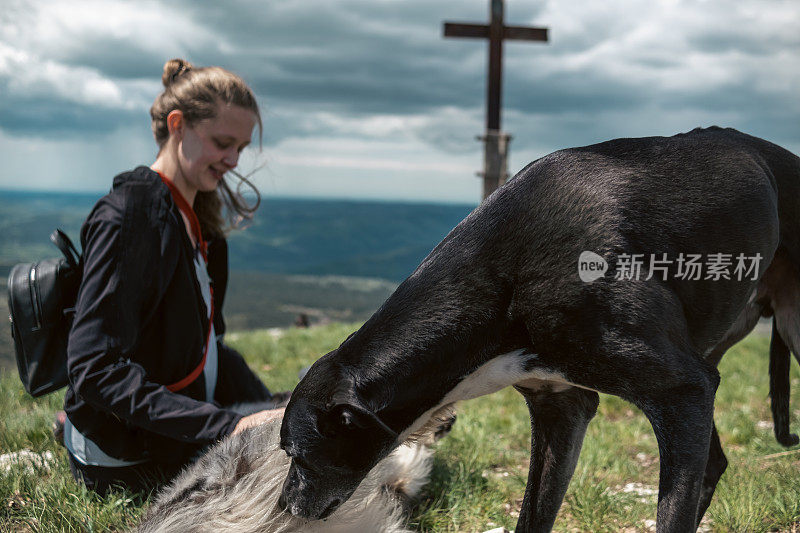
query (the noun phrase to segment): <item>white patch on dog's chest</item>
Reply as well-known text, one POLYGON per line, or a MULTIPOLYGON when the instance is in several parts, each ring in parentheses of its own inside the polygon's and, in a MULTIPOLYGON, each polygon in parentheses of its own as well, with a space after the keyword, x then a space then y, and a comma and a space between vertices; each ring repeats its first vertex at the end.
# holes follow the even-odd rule
POLYGON ((542 381, 565 381, 564 376, 559 373, 537 368, 525 371, 526 363, 536 360, 537 356, 520 349, 493 358, 460 381, 442 400, 444 405, 459 401, 471 399, 496 392, 504 388, 527 380, 534 379, 542 381))
POLYGON ((536 360, 537 356, 521 349, 497 356, 479 367, 473 372, 462 379, 454 388, 447 392, 437 405, 424 413, 399 436, 399 442, 403 442, 407 437, 422 427, 433 414, 442 407, 464 400, 472 399, 495 392, 512 385, 518 385, 533 389, 548 386, 555 392, 569 388, 571 385, 561 373, 541 368, 534 368, 526 369, 527 364, 536 360))

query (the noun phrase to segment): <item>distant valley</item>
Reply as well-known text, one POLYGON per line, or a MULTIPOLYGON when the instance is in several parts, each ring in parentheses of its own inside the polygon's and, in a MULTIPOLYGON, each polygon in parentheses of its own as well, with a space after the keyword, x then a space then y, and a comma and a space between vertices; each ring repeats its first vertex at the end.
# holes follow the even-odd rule
MULTIPOLYGON (((397 282, 407 277, 432 248, 462 219, 475 207, 470 205, 321 200, 281 199, 265 198, 248 229, 233 232, 229 238, 231 269, 286 274, 355 276, 385 279, 397 282)), ((48 237, 55 227, 63 228, 77 244, 81 224, 100 195, 0 191, 0 275, 5 275, 13 264, 57 255, 57 251, 49 242, 48 237)))
MULTIPOLYGON (((305 314, 312 324, 333 321, 365 321, 394 289, 450 230, 473 209, 471 205, 288 199, 265 198, 248 229, 233 232, 229 238, 231 275, 224 309, 228 330, 291 326, 299 314, 305 314)), ((100 194, 77 194, 0 191, 0 281, 5 302, 6 276, 14 264, 58 256, 59 252, 49 241, 49 234, 57 227, 63 228, 79 247, 79 228, 100 194)), ((8 362, 13 355, 9 327, 0 327, 0 360, 8 362)))

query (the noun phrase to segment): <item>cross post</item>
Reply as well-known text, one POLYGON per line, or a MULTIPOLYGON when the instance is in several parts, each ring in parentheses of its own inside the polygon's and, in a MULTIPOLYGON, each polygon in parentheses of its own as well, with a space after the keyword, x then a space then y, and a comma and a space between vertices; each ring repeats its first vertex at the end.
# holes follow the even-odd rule
POLYGON ((485 135, 477 138, 484 142, 484 171, 478 174, 484 178, 483 199, 488 196, 508 179, 507 164, 508 147, 511 137, 501 130, 502 70, 502 49, 504 40, 548 41, 548 28, 509 26, 504 25, 504 0, 490 0, 490 24, 452 23, 444 22, 444 37, 485 38, 489 40, 489 54, 487 88, 486 131, 485 135))

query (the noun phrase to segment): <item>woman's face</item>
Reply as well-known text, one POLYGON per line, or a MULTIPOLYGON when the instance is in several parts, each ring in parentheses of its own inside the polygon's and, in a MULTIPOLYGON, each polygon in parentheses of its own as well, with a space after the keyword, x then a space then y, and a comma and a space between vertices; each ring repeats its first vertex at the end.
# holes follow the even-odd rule
POLYGON ((192 125, 184 124, 182 138, 178 146, 178 160, 180 169, 187 186, 197 191, 214 191, 226 172, 236 167, 240 153, 250 142, 257 117, 253 112, 240 106, 219 104, 216 117, 200 121, 192 125))

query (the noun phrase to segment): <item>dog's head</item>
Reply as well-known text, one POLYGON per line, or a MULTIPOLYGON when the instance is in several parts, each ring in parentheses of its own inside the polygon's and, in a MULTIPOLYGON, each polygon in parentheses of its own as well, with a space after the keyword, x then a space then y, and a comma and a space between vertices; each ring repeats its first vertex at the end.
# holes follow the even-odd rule
POLYGON ((324 361, 320 360, 315 364, 293 392, 285 412, 281 429, 281 448, 293 459, 282 490, 280 505, 291 514, 309 519, 322 519, 329 515, 349 498, 374 465, 396 446, 397 434, 374 413, 360 402, 347 382, 324 361))

